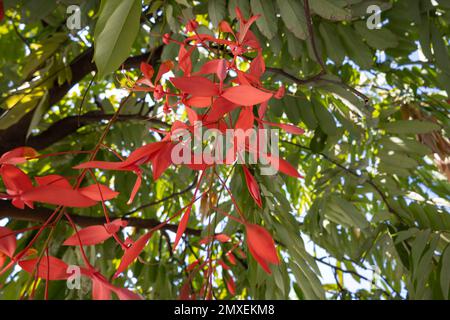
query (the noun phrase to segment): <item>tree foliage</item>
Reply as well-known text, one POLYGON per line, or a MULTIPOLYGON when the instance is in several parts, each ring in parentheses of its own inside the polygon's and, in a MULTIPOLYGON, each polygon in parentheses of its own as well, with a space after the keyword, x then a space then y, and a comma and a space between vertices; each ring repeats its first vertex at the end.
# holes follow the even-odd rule
MULTIPOLYGON (((185 166, 171 166, 157 179, 152 179, 156 167, 141 167, 142 184, 132 204, 128 201, 136 179, 133 170, 92 170, 85 180, 119 192, 116 198, 83 208, 66 208, 57 222, 42 229, 56 207, 52 203, 64 205, 64 187, 33 208, 18 209, 9 199, 0 201, 0 217, 8 230, 15 230, 14 239, 4 229, 0 229, 0 295, 4 300, 25 297, 60 299, 90 299, 94 288, 115 292, 118 298, 134 298, 133 292, 147 299, 203 298, 304 299, 448 299, 450 294, 450 205, 449 122, 450 64, 449 47, 450 2, 446 0, 396 0, 384 1, 348 0, 277 0, 143 1, 135 0, 49 1, 3 0, 4 16, 0 23, 0 113, 0 155, 23 145, 39 150, 40 155, 17 166, 30 177, 61 175, 75 180, 79 172, 72 168, 89 160, 89 152, 98 149, 95 160, 113 162, 139 148, 160 141, 176 119, 189 120, 184 108, 172 112, 153 92, 124 90, 143 77, 140 67, 143 61, 157 71, 169 60, 181 67, 179 42, 199 34, 225 39, 224 21, 237 30, 240 23, 235 10, 239 6, 243 17, 260 16, 249 30, 261 45, 261 58, 266 62, 261 85, 274 93, 281 87, 287 88, 283 98, 269 100, 264 121, 303 128, 304 135, 292 134, 292 128, 280 131, 280 154, 304 176, 302 180, 280 173, 274 176, 260 175, 257 166, 217 166, 217 172, 193 170, 185 166), (96 233, 105 242, 81 248, 62 244, 74 234, 74 223, 82 228, 104 225, 104 211, 109 212, 108 234, 96 233), (99 273, 84 271, 80 290, 69 290, 61 272, 69 265, 85 265, 87 260, 99 273), (141 247, 138 261, 112 281, 127 253, 141 247), (81 29, 67 28, 68 5, 79 4, 81 29), (381 25, 369 29, 369 5, 380 7, 381 25), (11 252, 12 241, 29 259, 16 262, 11 252), (271 247, 273 238, 276 251, 258 257, 257 246, 271 247), (178 246, 173 247, 180 223, 187 226, 178 246), (126 235, 135 241, 132 247, 118 245, 126 235), (197 181, 201 190, 213 190, 197 200, 197 181), (182 214, 195 198, 190 215, 182 214), (41 257, 41 264, 37 268, 30 262, 41 257), (258 186, 258 192, 247 189, 252 182, 258 186), (235 219, 242 214, 246 218, 243 224, 235 219), (20 267, 6 268, 18 262, 20 267)), ((193 50, 190 56, 194 73, 210 59, 230 55, 228 46, 216 42, 207 50, 193 50)), ((258 56, 251 51, 240 66, 247 69, 258 56)), ((174 68, 172 73, 179 78, 187 71, 174 68)), ((229 117, 236 121, 241 111, 233 110, 229 117)), ((10 189, 3 178, 0 193, 10 189)), ((1 161, 4 169, 13 164, 1 161)))

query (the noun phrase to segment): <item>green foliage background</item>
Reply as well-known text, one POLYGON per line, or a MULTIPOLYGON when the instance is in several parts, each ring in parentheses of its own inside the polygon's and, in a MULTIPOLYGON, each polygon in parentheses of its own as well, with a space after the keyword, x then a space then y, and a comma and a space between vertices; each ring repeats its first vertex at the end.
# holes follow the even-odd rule
MULTIPOLYGON (((271 100, 268 113, 269 121, 293 123, 307 129, 304 136, 281 136, 281 154, 305 175, 305 179, 295 180, 286 176, 257 176, 264 198, 264 210, 259 210, 251 199, 239 170, 233 171, 230 186, 250 221, 266 226, 277 242, 284 262, 268 277, 251 257, 232 268, 237 287, 237 298, 272 299, 448 299, 450 292, 450 192, 448 95, 450 91, 450 0, 413 0, 381 1, 347 0, 311 0, 312 30, 319 57, 314 52, 302 0, 222 0, 199 1, 181 0, 147 1, 130 0, 50 1, 5 0, 6 17, 0 24, 0 153, 26 143, 46 153, 74 150, 89 150, 94 147, 109 117, 117 108, 122 97, 114 88, 124 88, 128 78, 137 79, 139 62, 148 59, 156 68, 160 62, 177 56, 177 45, 162 45, 161 36, 168 31, 181 40, 184 22, 195 16, 200 24, 199 33, 211 33, 221 20, 234 21, 234 6, 239 6, 246 17, 259 13, 263 15, 251 29, 263 45, 266 64, 265 83, 275 89, 280 81, 290 87, 283 100, 271 100), (369 30, 366 25, 366 9, 371 3, 381 6, 382 29, 369 30), (68 30, 66 7, 77 3, 81 10, 81 30, 68 30), (362 286, 350 285, 347 277, 351 277, 362 286), (326 63, 326 73, 322 72, 320 61, 326 63), (335 277, 324 277, 324 268, 335 277)), ((157 233, 142 254, 143 263, 135 263, 128 274, 113 283, 132 288, 149 299, 172 299, 177 297, 186 275, 186 265, 205 252, 195 236, 186 236, 190 246, 184 244, 172 255, 166 233, 157 233)), ((162 220, 185 205, 192 198, 192 190, 150 206, 145 206, 189 187, 195 176, 189 169, 172 167, 157 181, 152 181, 150 171, 146 168, 144 184, 132 206, 125 204, 135 179, 130 173, 99 172, 99 181, 112 184, 122 194, 108 205, 111 214, 162 220)), ((147 130, 151 127, 164 129, 171 117, 160 118, 162 107, 141 94, 134 94, 104 142, 123 154, 155 139, 147 130)), ((30 176, 56 173, 74 177, 73 166, 88 159, 83 154, 54 157, 31 162, 25 168, 30 176)), ((123 251, 111 240, 87 250, 92 263, 107 276, 113 275, 123 251)), ((70 264, 81 264, 80 251, 59 245, 73 232, 68 225, 59 224, 51 242, 50 252, 70 264)), ((0 278, 0 298, 17 299, 25 290, 30 275, 15 269, 0 278)), ((203 221, 199 213, 191 217, 188 227, 206 231, 209 223, 218 224, 218 230, 244 240, 242 226, 218 216, 203 221)), ((50 298, 81 299, 90 297, 89 283, 83 283, 82 290, 68 290, 63 281, 50 284, 50 298)), ((214 282, 216 299, 231 298, 219 271, 214 282)), ((26 228, 34 223, 9 218, 7 226, 13 229, 26 228)), ((102 216, 101 207, 72 211, 84 216, 102 216)), ((98 160, 116 160, 108 151, 101 151, 98 160)), ((22 248, 34 234, 30 231, 22 236, 19 244, 22 248)), ((1 203, 0 217, 8 217, 11 208, 1 203)), ((198 291, 204 279, 200 276, 193 278, 192 285, 198 291)), ((206 57, 195 56, 194 69, 198 68, 206 57)), ((214 254, 220 256, 229 245, 215 247, 214 254)), ((43 297, 44 286, 39 284, 36 297, 43 297)), ((223 209, 231 208, 229 201, 223 201, 223 209)), ((34 246, 40 250, 45 236, 34 246)))

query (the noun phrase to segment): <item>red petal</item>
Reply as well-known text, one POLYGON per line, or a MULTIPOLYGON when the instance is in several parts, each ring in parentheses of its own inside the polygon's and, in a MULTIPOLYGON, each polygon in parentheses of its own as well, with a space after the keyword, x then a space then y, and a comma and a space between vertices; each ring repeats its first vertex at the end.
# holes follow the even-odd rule
POLYGON ((112 236, 112 233, 108 232, 104 225, 93 225, 95 226, 90 226, 82 229, 78 231, 78 236, 76 233, 69 238, 62 244, 68 246, 76 246, 80 245, 79 238, 80 238, 82 245, 94 245, 103 242, 112 236))
POLYGON ((276 123, 264 121, 262 122, 268 125, 278 127, 289 133, 293 134, 300 135, 304 134, 304 130, 296 126, 290 124, 276 123))
POLYGON ((23 171, 16 167, 12 165, 8 164, 3 164, 0 169, 0 174, 7 189, 18 192, 24 192, 33 188, 31 180, 23 171))
POLYGON ((239 106, 238 104, 235 104, 224 98, 220 97, 214 101, 211 111, 207 114, 205 121, 210 122, 214 122, 218 120, 224 116, 224 115, 233 110, 239 106))
POLYGON ((291 176, 295 178, 303 178, 303 177, 290 163, 285 160, 281 158, 276 157, 272 155, 266 155, 266 156, 269 160, 272 167, 274 167, 274 163, 278 162, 278 166, 277 170, 287 175, 291 176))
POLYGON ((111 300, 111 290, 109 286, 105 283, 107 281, 104 281, 96 277, 92 277, 92 296, 93 300, 111 300))
POLYGON ((181 238, 185 231, 186 230, 190 215, 191 210, 191 206, 189 206, 183 215, 178 226, 178 227, 174 244, 173 248, 175 249, 177 246, 181 238))
POLYGON ((35 177, 35 180, 39 186, 50 185, 56 186, 67 189, 72 189, 72 187, 69 182, 65 177, 58 175, 46 175, 48 176, 35 177))
POLYGON ((244 107, 241 111, 239 115, 239 117, 235 125, 235 129, 241 129, 245 131, 249 129, 253 128, 254 121, 254 117, 253 112, 251 107, 244 107))
MULTIPOLYGON (((63 261, 57 258, 50 256, 43 256, 40 261, 37 268, 37 277, 48 280, 63 280, 67 279, 71 274, 67 273, 68 265, 63 261)), ((26 260, 19 261, 19 264, 22 269, 31 274, 35 269, 38 259, 34 259, 26 260)))
POLYGON ((143 164, 149 161, 150 158, 163 147, 168 143, 165 141, 161 141, 142 146, 133 151, 123 163, 124 166, 139 165, 143 164))
POLYGON ((11 258, 14 254, 17 245, 16 241, 16 237, 13 231, 8 228, 0 226, 0 254, 2 253, 11 258))
POLYGON ((252 61, 250 66, 249 73, 256 78, 258 78, 259 79, 265 71, 265 66, 264 59, 260 51, 254 60, 252 61))
POLYGON ((211 106, 212 102, 212 101, 211 97, 200 97, 194 96, 196 97, 192 97, 186 100, 186 104, 192 107, 203 108, 205 108, 211 106))
POLYGON ((194 96, 209 97, 218 95, 218 88, 213 82, 206 78, 198 76, 194 76, 190 77, 179 77, 170 79, 173 85, 185 93, 191 94, 194 96))
POLYGON ((242 167, 244 171, 244 174, 247 186, 250 193, 253 198, 258 206, 262 209, 262 200, 261 198, 259 186, 256 180, 245 165, 242 166, 242 167))
POLYGON ((37 156, 37 152, 35 149, 28 147, 19 147, 14 149, 3 154, 0 158, 0 164, 10 164, 14 165, 23 163, 27 161, 27 158, 33 157, 37 156))
POLYGON ((236 293, 235 283, 232 277, 230 276, 228 277, 226 277, 226 284, 228 289, 230 293, 234 296, 236 293))
POLYGON ((34 201, 41 202, 49 204, 59 205, 71 207, 88 207, 96 205, 97 202, 81 194, 79 191, 70 189, 64 189, 57 186, 49 185, 47 186, 40 186, 33 189, 22 194, 22 199, 26 201, 34 201))
POLYGON ((121 260, 121 262, 113 278, 117 278, 119 274, 126 270, 129 265, 135 261, 135 260, 139 255, 142 251, 153 234, 153 232, 149 232, 140 237, 137 241, 132 244, 131 247, 127 248, 121 260))
POLYGON ((226 253, 226 256, 232 265, 236 265, 236 258, 232 252, 230 251, 226 253))
POLYGON ((258 225, 250 223, 246 223, 247 243, 251 253, 264 269, 268 263, 277 264, 279 263, 274 241, 268 231, 262 227, 258 225))
POLYGON ((140 68, 145 78, 151 80, 152 76, 153 78, 154 71, 153 67, 149 64, 145 62, 141 62, 140 68))
POLYGON ((170 143, 171 144, 166 144, 166 146, 159 151, 153 159, 152 161, 153 167, 153 179, 156 181, 162 174, 172 163, 171 156, 172 150, 174 145, 170 143))
POLYGON ((76 169, 90 169, 95 168, 107 170, 125 170, 123 162, 117 162, 97 161, 90 161, 78 165, 73 168, 76 169))
POLYGON ((81 194, 95 201, 101 201, 110 200, 116 197, 119 193, 110 189, 110 188, 104 185, 100 184, 94 184, 86 187, 80 188, 79 190, 81 194))
POLYGON ((230 25, 224 20, 222 20, 219 24, 219 28, 221 32, 233 33, 233 31, 230 25))
POLYGON ((242 85, 238 86, 235 86, 227 89, 222 95, 225 98, 233 103, 245 106, 252 106, 264 102, 268 100, 272 97, 272 93, 268 93, 247 85, 242 85))
POLYGON ((188 52, 184 46, 180 46, 180 49, 178 55, 178 64, 180 69, 187 75, 191 74, 192 68, 192 64, 190 55, 195 47, 190 48, 188 52))

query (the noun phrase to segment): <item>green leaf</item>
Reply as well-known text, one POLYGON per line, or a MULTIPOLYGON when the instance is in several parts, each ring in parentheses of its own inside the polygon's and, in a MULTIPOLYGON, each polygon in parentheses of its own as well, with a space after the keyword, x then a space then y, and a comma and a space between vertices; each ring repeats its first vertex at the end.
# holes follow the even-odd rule
POLYGON ((345 49, 342 43, 338 37, 336 37, 337 31, 336 26, 332 24, 324 21, 320 23, 319 30, 320 34, 324 41, 327 54, 336 64, 340 65, 345 57, 345 49))
POLYGON ((33 129, 38 125, 41 120, 43 115, 45 112, 48 105, 47 105, 49 93, 47 90, 40 100, 33 114, 33 116, 28 129, 26 137, 28 138, 32 132, 33 129))
POLYGON ((288 30, 290 30, 298 39, 306 40, 308 35, 307 28, 306 20, 303 7, 299 1, 293 0, 277 0, 277 3, 280 10, 280 14, 283 21, 288 30))
POLYGON ((386 123, 381 123, 380 128, 385 130, 390 133, 397 134, 419 134, 428 133, 433 131, 440 130, 440 126, 437 124, 432 122, 419 120, 398 120, 398 121, 386 123))
POLYGON ((309 1, 310 7, 312 11, 316 13, 320 16, 326 19, 335 21, 350 20, 351 18, 351 14, 350 10, 344 9, 335 4, 330 0, 313 0, 309 1))
POLYGON ((272 39, 277 32, 277 21, 276 12, 272 1, 260 0, 251 0, 250 2, 253 15, 261 14, 261 18, 257 19, 256 24, 263 35, 269 39, 272 39))
POLYGON ((39 101, 40 101, 38 97, 33 96, 29 99, 25 101, 19 102, 0 116, 0 130, 6 129, 15 124, 16 123, 29 112, 33 110, 37 105, 39 101))
POLYGON ((284 110, 287 116, 291 123, 295 124, 299 123, 300 119, 300 117, 296 98, 291 96, 285 96, 283 99, 284 106, 284 110))
POLYGON ((446 45, 444 41, 443 36, 434 24, 431 24, 431 39, 433 46, 433 50, 435 59, 437 64, 442 71, 449 75, 450 75, 450 62, 449 53, 446 45))
POLYGON ((208 3, 208 10, 209 16, 214 27, 217 27, 221 21, 225 18, 226 12, 226 1, 224 0, 209 0, 208 3))
POLYGON ((450 246, 447 246, 446 250, 444 252, 441 257, 440 262, 441 262, 440 283, 441 287, 444 298, 444 299, 448 299, 449 297, 450 281, 450 246))
POLYGON ((360 67, 364 69, 368 69, 372 66, 374 61, 374 57, 371 51, 367 45, 362 41, 360 37, 350 26, 338 25, 338 32, 344 43, 349 57, 351 59, 357 63, 360 67))
POLYGON ((141 0, 102 0, 102 9, 95 30, 94 49, 94 59, 98 72, 98 77, 102 78, 106 75, 117 70, 129 55, 133 44, 139 30, 141 10, 141 0))
POLYGON ((399 43, 397 36, 385 27, 378 29, 371 29, 367 28, 366 22, 359 21, 354 24, 357 32, 362 36, 371 47, 376 49, 383 50, 389 48, 393 48, 397 47, 399 43))
POLYGON ((311 98, 312 106, 313 104, 313 109, 320 127, 324 133, 330 136, 334 135, 337 133, 337 129, 335 120, 333 116, 328 110, 325 105, 323 105, 320 99, 320 98, 315 95, 314 94, 311 98))

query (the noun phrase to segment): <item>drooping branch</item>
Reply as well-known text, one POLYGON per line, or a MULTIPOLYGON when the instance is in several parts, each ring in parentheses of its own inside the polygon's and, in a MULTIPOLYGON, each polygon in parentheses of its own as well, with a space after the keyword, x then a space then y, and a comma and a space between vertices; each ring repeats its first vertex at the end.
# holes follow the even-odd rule
MULTIPOLYGON (((41 207, 37 207, 34 209, 19 209, 15 207, 8 201, 0 201, 0 219, 5 218, 34 222, 44 222, 49 218, 53 211, 49 209, 41 207)), ((128 226, 137 228, 138 229, 150 229, 162 224, 158 219, 151 219, 128 217, 129 218, 122 218, 128 222, 128 226)), ((94 225, 101 225, 106 222, 104 217, 97 217, 83 216, 74 214, 70 214, 70 218, 78 225, 81 227, 86 227, 94 225)), ((166 224, 160 229, 176 232, 179 226, 175 224, 166 224)), ((198 236, 201 234, 201 230, 191 228, 187 228, 185 233, 189 235, 198 236)), ((114 220, 114 217, 110 218, 114 220)))

